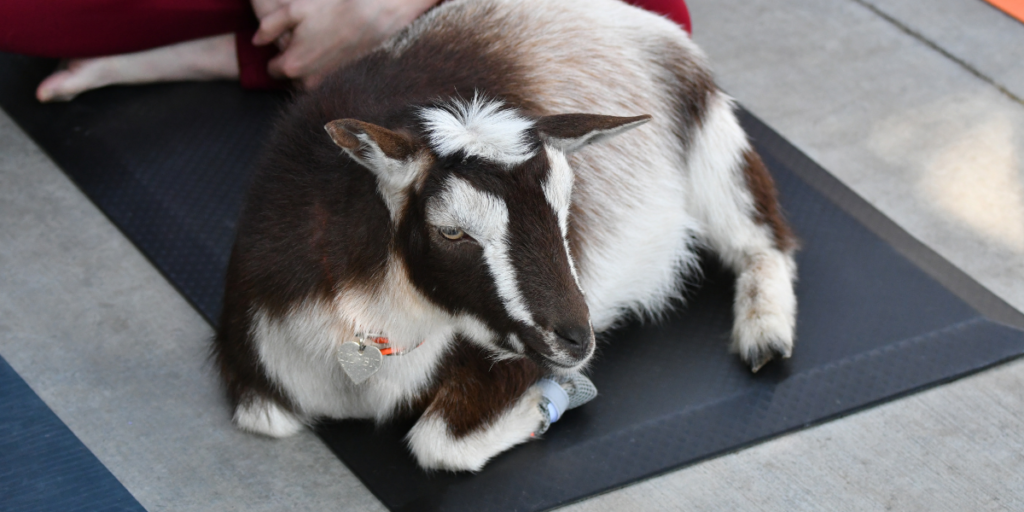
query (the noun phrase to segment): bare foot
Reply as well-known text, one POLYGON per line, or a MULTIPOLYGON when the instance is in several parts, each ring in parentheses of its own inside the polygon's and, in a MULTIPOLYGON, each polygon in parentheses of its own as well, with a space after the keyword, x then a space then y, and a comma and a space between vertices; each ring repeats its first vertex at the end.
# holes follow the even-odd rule
POLYGON ((235 37, 232 33, 184 42, 135 53, 83 59, 74 59, 42 81, 35 92, 39 102, 69 101, 82 92, 110 85, 151 83, 164 81, 237 79, 239 75, 235 45, 235 37))

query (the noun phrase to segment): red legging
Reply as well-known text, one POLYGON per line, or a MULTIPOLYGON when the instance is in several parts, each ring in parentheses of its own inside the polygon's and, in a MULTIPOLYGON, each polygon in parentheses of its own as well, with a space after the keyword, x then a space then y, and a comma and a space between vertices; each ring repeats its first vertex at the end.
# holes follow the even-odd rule
MULTIPOLYGON (((68 0, 57 2, 42 0, 0 0, 0 51, 52 58, 83 58, 130 53, 184 41, 235 32, 241 85, 247 88, 276 88, 282 85, 268 74, 266 64, 277 52, 275 45, 255 47, 250 42, 259 24, 248 0, 68 0)), ((684 0, 626 0, 632 4, 666 16, 687 30, 691 30, 690 18, 684 0)))

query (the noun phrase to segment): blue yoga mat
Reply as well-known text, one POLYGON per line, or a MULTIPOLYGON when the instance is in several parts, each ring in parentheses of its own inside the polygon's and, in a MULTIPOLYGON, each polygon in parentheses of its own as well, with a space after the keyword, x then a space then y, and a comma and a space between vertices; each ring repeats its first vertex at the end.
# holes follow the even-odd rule
POLYGON ((4 359, 0 358, 0 510, 7 512, 76 512, 115 511, 136 512, 145 510, 113 475, 81 442, 30 388, 4 359))

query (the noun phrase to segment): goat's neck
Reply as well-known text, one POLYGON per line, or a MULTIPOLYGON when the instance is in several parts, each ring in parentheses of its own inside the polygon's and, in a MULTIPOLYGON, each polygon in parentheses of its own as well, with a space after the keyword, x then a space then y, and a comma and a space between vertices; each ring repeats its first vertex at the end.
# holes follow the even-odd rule
POLYGON ((411 282, 404 264, 393 254, 386 266, 384 278, 373 289, 351 288, 340 293, 336 300, 339 313, 346 319, 345 323, 351 331, 345 339, 351 338, 357 332, 370 332, 380 334, 388 338, 396 349, 409 350, 427 340, 450 338, 454 331, 455 319, 420 293, 411 282))

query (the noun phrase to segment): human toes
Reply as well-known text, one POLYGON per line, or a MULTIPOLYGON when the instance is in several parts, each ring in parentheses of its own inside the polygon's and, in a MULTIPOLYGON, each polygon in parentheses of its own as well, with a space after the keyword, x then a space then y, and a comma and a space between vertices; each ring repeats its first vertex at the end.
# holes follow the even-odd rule
POLYGON ((66 66, 56 71, 41 82, 36 91, 36 97, 41 102, 68 101, 85 91, 108 85, 109 81, 104 79, 103 64, 99 59, 70 60, 66 66))

